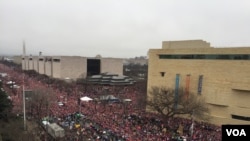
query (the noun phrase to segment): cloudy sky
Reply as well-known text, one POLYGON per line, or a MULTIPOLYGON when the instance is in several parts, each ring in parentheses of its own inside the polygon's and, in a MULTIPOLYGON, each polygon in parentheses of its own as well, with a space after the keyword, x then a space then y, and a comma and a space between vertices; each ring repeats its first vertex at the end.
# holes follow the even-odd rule
POLYGON ((95 57, 98 53, 103 57, 120 57, 118 58, 141 56, 146 56, 149 49, 157 48, 161 48, 162 41, 177 40, 202 39, 211 43, 211 46, 217 47, 246 46, 250 46, 250 0, 0 0, 0 54, 11 54, 22 55, 22 45, 24 40, 26 44, 26 54, 38 55, 39 51, 46 55, 61 55, 95 57))

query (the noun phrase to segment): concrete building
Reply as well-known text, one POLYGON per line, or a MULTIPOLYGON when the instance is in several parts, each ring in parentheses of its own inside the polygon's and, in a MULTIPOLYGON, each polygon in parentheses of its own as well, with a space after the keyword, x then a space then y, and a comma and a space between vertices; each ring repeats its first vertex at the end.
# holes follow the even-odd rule
POLYGON ((250 47, 231 47, 215 48, 210 46, 210 43, 202 40, 189 40, 185 41, 163 41, 161 49, 150 49, 148 53, 149 58, 148 63, 148 91, 154 86, 161 86, 174 89, 177 87, 181 87, 187 89, 190 94, 196 94, 204 97, 208 106, 210 109, 211 123, 220 125, 223 124, 250 124, 250 51, 250 47))
POLYGON ((44 74, 48 76, 53 78, 66 79, 76 80, 78 78, 85 78, 90 75, 94 75, 107 72, 114 73, 121 75, 123 74, 123 59, 115 58, 107 58, 95 57, 91 58, 75 56, 23 56, 22 61, 22 69, 25 70, 33 70, 39 73, 40 74, 44 74))

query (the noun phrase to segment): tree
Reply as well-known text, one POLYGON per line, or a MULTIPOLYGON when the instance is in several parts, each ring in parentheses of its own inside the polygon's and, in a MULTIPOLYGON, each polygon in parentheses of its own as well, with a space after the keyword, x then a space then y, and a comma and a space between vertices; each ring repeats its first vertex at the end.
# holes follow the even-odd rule
POLYGON ((151 91, 149 92, 151 96, 152 97, 148 97, 147 102, 147 108, 152 111, 154 111, 162 115, 163 117, 168 118, 174 117, 176 115, 188 115, 196 118, 202 120, 209 120, 208 116, 206 115, 210 112, 205 102, 205 99, 198 95, 193 94, 189 93, 188 96, 182 89, 178 89, 178 94, 176 94, 176 91, 172 89, 168 89, 163 87, 152 87, 151 91))
POLYGON ((140 64, 135 64, 132 63, 124 65, 123 70, 123 74, 130 77, 135 79, 142 78, 146 79, 147 78, 147 74, 148 66, 147 64, 142 65, 140 64))
POLYGON ((49 111, 49 107, 52 102, 55 102, 55 98, 56 98, 52 91, 49 89, 36 89, 32 91, 32 93, 29 98, 28 105, 30 107, 30 111, 31 115, 36 115, 39 120, 40 118, 41 120, 42 116, 47 115, 49 111))
POLYGON ((0 82, 0 119, 7 119, 10 112, 11 112, 12 108, 13 107, 12 102, 8 97, 8 96, 4 90, 3 90, 2 86, 2 82, 0 82))

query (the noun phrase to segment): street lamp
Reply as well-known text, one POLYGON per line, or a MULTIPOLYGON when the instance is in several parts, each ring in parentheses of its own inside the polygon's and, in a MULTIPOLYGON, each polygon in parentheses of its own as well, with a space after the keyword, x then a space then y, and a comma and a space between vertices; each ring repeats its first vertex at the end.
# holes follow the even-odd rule
POLYGON ((192 137, 193 136, 194 124, 194 111, 193 109, 191 117, 192 123, 190 127, 190 136, 192 137))
POLYGON ((23 108, 24 122, 24 131, 28 130, 26 128, 26 112, 25 107, 26 109, 25 100, 25 94, 24 81, 24 72, 23 75, 23 91, 22 89, 23 95, 23 108))

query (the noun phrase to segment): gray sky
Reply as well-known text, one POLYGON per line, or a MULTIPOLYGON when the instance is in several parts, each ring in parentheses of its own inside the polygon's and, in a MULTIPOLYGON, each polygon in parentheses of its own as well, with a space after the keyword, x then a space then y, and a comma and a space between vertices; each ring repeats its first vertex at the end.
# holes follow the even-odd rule
POLYGON ((157 48, 161 48, 162 41, 177 40, 202 39, 211 43, 211 46, 217 47, 246 46, 250 46, 250 0, 0 0, 0 54, 12 54, 21 55, 23 40, 26 42, 26 54, 38 55, 39 51, 46 55, 61 55, 94 57, 98 54, 104 57, 120 57, 118 58, 141 56, 146 56, 149 49, 157 48))

